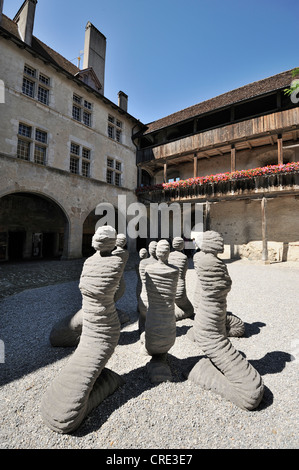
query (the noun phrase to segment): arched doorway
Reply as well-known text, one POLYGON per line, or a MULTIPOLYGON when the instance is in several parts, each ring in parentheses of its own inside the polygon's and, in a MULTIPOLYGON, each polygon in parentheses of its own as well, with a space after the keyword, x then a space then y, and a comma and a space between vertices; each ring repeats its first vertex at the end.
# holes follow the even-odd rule
POLYGON ((68 220, 62 208, 55 202, 46 196, 34 193, 26 192, 18 192, 3 196, 0 200, 0 261, 15 261, 41 259, 58 259, 63 255, 66 238, 68 224, 68 220))
MULTIPOLYGON (((90 213, 86 218, 83 225, 82 248, 82 257, 88 257, 96 253, 92 246, 92 238, 94 234, 96 229, 96 225, 99 220, 106 215, 105 211, 103 215, 95 215, 95 209, 90 212, 90 213)), ((118 210, 114 207, 115 217, 115 222, 114 227, 118 233, 118 210)))

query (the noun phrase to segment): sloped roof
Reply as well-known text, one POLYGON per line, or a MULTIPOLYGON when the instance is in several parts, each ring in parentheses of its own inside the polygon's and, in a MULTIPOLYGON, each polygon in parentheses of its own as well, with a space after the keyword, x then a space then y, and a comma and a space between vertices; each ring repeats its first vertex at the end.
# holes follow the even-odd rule
POLYGON ((219 109, 236 103, 245 100, 249 99, 283 88, 290 86, 292 79, 292 70, 289 70, 270 77, 249 84, 225 93, 182 110, 150 123, 146 125, 147 127, 145 134, 170 126, 205 113, 219 109))
MULTIPOLYGON (((31 49, 37 53, 53 64, 63 69, 70 74, 74 75, 81 70, 73 64, 58 53, 45 44, 40 40, 33 35, 32 40, 31 49)), ((16 23, 5 15, 3 13, 1 27, 14 36, 18 39, 22 40, 19 34, 18 27, 16 23)))

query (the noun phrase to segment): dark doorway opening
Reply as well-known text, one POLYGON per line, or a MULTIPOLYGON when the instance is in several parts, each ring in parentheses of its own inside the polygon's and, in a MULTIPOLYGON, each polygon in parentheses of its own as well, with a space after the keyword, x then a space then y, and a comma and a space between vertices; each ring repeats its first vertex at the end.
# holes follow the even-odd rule
POLYGON ((26 232, 24 231, 17 231, 15 232, 11 231, 9 232, 8 255, 9 259, 14 261, 19 260, 21 260, 23 256, 23 250, 26 237, 26 232))

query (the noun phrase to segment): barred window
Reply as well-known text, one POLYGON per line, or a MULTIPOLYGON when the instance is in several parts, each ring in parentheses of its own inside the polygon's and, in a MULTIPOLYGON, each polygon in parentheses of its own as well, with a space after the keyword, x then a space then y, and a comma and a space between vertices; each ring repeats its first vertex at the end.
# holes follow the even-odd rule
POLYGON ((92 103, 84 99, 80 96, 79 96, 74 93, 73 96, 73 100, 72 115, 73 119, 77 120, 78 122, 82 122, 85 126, 91 127, 92 125, 92 103))
POLYGON ((48 105, 49 103, 49 90, 41 86, 39 86, 38 89, 38 101, 39 101, 44 104, 48 105))
POLYGON ((90 163, 85 161, 82 161, 82 176, 89 177, 89 175, 90 163))
POLYGON ((35 69, 31 67, 26 64, 24 66, 24 73, 25 73, 30 76, 33 77, 37 76, 36 75, 36 71, 35 69))
POLYGON ((30 160, 30 144, 32 144, 28 141, 25 141, 19 138, 18 140, 17 151, 17 158, 19 158, 25 160, 30 160))
POLYGON ((47 143, 47 133, 38 129, 36 129, 35 138, 36 141, 43 143, 47 143))
POLYGON ((30 80, 25 77, 23 77, 23 83, 22 90, 23 94, 24 94, 33 98, 34 96, 34 92, 35 84, 34 82, 30 80))
POLYGON ((112 138, 113 140, 114 136, 114 127, 110 125, 108 125, 108 137, 112 138))
POLYGON ((70 172, 74 174, 79 174, 79 160, 78 158, 70 157, 70 172))
POLYGON ((83 123, 88 126, 90 127, 91 125, 91 114, 85 111, 83 111, 83 123))
POLYGON ((70 149, 70 173, 77 174, 86 177, 90 177, 90 170, 91 150, 85 147, 83 147, 79 144, 71 142, 70 149))
POLYGON ((113 139, 120 143, 122 142, 122 129, 123 125, 122 121, 121 121, 117 119, 113 116, 109 114, 108 117, 108 122, 107 131, 108 137, 113 139))
POLYGON ((36 144, 35 146, 34 153, 34 162, 38 164, 42 164, 45 165, 46 161, 46 147, 41 146, 36 144))
POLYGON ((72 143, 71 144, 71 153, 76 155, 79 156, 80 154, 80 146, 78 144, 72 143))
POLYGON ((106 181, 107 183, 116 185, 117 186, 121 186, 122 168, 122 163, 114 158, 108 157, 107 158, 106 181))
POLYGON ((84 148, 82 150, 82 157, 86 159, 90 159, 90 149, 84 148))
POLYGON ((22 87, 22 93, 27 96, 36 99, 43 104, 49 105, 50 91, 50 78, 32 67, 26 64, 24 66, 24 71, 22 87))
POLYGON ((26 125, 22 123, 19 123, 19 129, 18 134, 29 138, 31 137, 32 128, 31 127, 26 125))
POLYGON ((73 109, 72 114, 73 118, 77 120, 77 121, 81 121, 81 108, 77 107, 78 106, 73 105, 73 109))
POLYGON ((40 73, 39 76, 39 81, 44 84, 49 86, 50 82, 50 81, 49 77, 46 76, 40 73))
POLYGON ((107 183, 112 184, 113 184, 113 171, 109 169, 107 169, 106 179, 107 183))
POLYGON ((37 128, 35 129, 23 123, 19 123, 18 137, 17 154, 17 158, 29 161, 33 159, 34 163, 46 165, 47 146, 47 142, 48 138, 46 132, 37 128))

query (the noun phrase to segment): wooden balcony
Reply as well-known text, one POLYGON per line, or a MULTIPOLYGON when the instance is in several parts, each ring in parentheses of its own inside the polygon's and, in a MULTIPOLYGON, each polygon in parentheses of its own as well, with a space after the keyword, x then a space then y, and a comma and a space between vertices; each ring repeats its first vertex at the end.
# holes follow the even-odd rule
POLYGON ((139 188, 137 191, 139 201, 145 203, 159 203, 164 202, 168 203, 175 202, 203 202, 208 201, 212 202, 224 200, 248 199, 266 197, 275 197, 280 195, 299 194, 299 162, 293 165, 298 168, 294 170, 250 177, 246 177, 230 178, 224 181, 197 183, 183 185, 184 183, 175 187, 166 188, 161 185, 151 188, 139 188))
POLYGON ((299 130, 299 106, 288 110, 281 111, 231 124, 194 134, 177 140, 172 142, 165 143, 147 148, 137 150, 137 164, 140 168, 155 171, 168 164, 189 162, 196 155, 196 160, 205 157, 211 157, 223 154, 231 153, 232 163, 232 169, 235 164, 236 152, 246 149, 252 149, 263 146, 277 144, 278 148, 278 162, 282 162, 282 148, 283 142, 297 140, 297 130, 299 130))

